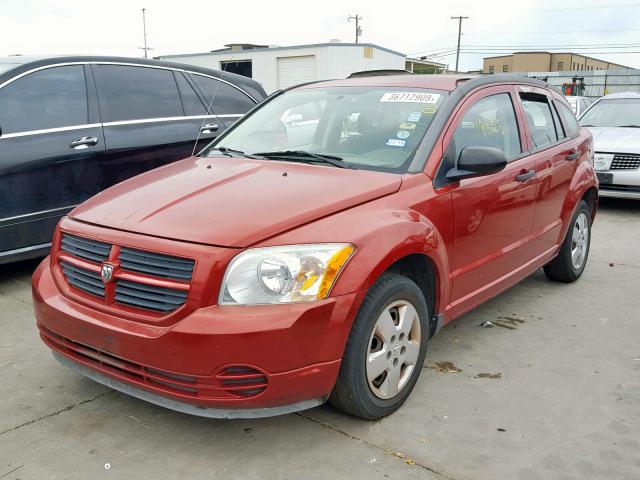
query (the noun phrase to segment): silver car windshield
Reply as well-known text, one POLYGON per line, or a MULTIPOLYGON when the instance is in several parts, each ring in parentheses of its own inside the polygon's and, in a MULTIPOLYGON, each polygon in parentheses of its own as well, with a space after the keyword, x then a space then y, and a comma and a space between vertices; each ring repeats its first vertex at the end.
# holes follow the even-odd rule
POLYGON ((447 92, 414 88, 381 87, 331 87, 327 88, 307 88, 287 92, 267 103, 203 152, 204 157, 220 155, 220 149, 234 150, 253 155, 281 152, 277 159, 289 159, 294 157, 293 152, 332 156, 351 168, 401 172, 405 172, 417 147, 427 131, 447 92))
POLYGON ((640 99, 628 98, 613 98, 611 99, 603 99, 592 106, 580 119, 580 125, 587 127, 640 127, 640 99))

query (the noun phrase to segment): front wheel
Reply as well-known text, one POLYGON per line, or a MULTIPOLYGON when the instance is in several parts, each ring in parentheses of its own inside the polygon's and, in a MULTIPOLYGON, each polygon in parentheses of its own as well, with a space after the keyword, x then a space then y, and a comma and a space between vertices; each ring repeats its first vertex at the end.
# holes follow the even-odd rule
POLYGON ((338 379, 330 398, 331 403, 338 408, 357 417, 368 419, 378 419, 392 413, 402 405, 411 392, 420 374, 424 362, 429 331, 428 324, 428 308, 421 290, 411 279, 398 274, 385 272, 370 289, 356 317, 344 354, 338 379))
POLYGON ((545 274, 552 280, 568 283, 576 281, 581 275, 585 268, 587 261, 589 252, 591 235, 591 212, 587 203, 583 199, 579 204, 573 217, 571 223, 559 252, 558 256, 544 267, 545 274))

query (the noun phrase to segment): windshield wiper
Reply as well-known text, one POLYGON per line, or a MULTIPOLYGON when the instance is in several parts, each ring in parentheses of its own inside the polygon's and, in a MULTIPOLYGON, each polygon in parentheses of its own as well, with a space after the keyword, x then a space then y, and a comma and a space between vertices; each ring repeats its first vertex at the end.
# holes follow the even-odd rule
POLYGON ((208 150, 210 151, 218 151, 224 155, 231 157, 236 156, 240 156, 245 158, 256 159, 263 159, 260 157, 255 155, 247 154, 245 152, 238 150, 225 147, 215 147, 208 150))
POLYGON ((301 150, 285 150, 281 151, 261 152, 254 154, 265 158, 295 160, 305 161, 309 163, 324 163, 332 165, 339 168, 345 168, 354 169, 354 167, 345 163, 342 158, 334 155, 318 154, 301 150))
POLYGON ((640 128, 640 125, 636 124, 632 124, 628 125, 622 125, 618 127, 625 128, 640 128))

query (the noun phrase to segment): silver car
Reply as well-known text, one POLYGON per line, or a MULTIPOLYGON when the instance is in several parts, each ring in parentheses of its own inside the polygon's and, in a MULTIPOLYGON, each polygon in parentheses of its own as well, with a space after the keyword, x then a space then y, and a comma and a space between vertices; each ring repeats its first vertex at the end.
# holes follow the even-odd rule
POLYGON ((597 100, 580 118, 581 126, 586 127, 592 132, 595 150, 594 165, 600 184, 600 196, 608 197, 640 199, 640 92, 626 92, 607 95, 597 100))
POLYGON ((593 101, 586 97, 580 96, 565 96, 566 99, 574 113, 578 117, 584 113, 587 109, 593 102, 593 101))

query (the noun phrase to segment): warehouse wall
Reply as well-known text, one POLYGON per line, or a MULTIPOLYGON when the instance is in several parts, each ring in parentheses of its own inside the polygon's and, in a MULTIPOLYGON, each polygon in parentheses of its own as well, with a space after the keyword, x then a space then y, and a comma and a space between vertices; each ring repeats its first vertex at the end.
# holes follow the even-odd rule
POLYGON ((221 68, 220 61, 252 60, 253 78, 262 84, 266 91, 270 93, 278 89, 278 57, 304 56, 313 55, 316 59, 316 80, 324 80, 338 78, 344 78, 356 71, 383 69, 397 69, 404 70, 406 56, 381 50, 366 44, 353 46, 337 44, 333 46, 325 46, 298 48, 269 49, 253 51, 229 51, 189 55, 176 55, 160 57, 161 60, 183 63, 217 69, 221 68))
POLYGON ((562 89, 562 84, 571 82, 573 76, 584 77, 585 89, 585 96, 595 99, 606 94, 625 92, 640 92, 640 70, 596 70, 592 71, 545 72, 529 72, 527 76, 544 79, 553 86, 562 89))

